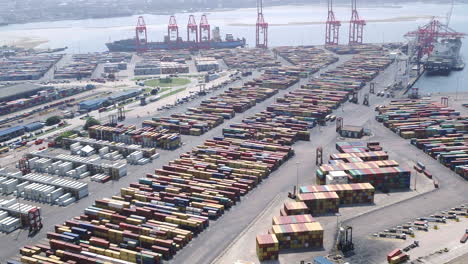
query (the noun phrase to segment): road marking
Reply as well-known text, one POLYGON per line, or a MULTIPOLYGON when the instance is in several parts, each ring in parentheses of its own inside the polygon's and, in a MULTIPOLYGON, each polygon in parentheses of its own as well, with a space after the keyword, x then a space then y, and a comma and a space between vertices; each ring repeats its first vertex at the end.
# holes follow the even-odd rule
POLYGON ((246 228, 244 228, 242 232, 237 235, 231 243, 210 263, 213 264, 219 262, 222 257, 230 250, 245 233, 247 233, 258 220, 265 215, 268 210, 277 202, 278 202, 284 193, 278 193, 267 205, 250 223, 246 228))

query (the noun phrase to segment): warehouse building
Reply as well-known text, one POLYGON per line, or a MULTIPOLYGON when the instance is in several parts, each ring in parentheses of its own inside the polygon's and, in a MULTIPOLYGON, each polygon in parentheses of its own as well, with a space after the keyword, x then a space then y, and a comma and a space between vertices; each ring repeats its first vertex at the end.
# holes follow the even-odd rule
POLYGON ((133 89, 135 90, 130 90, 118 93, 110 96, 108 99, 111 103, 113 103, 124 100, 132 98, 137 96, 141 94, 141 90, 137 89, 133 89))
POLYGON ((6 129, 0 131, 0 142, 3 142, 11 139, 16 137, 24 135, 25 129, 25 127, 23 126, 15 126, 17 127, 13 127, 6 129))
POLYGON ((97 99, 93 99, 84 101, 79 103, 79 110, 82 111, 91 111, 96 110, 102 107, 103 105, 107 100, 108 99, 103 98, 99 98, 97 99))
POLYGON ((49 89, 52 87, 37 85, 38 84, 28 83, 20 83, 22 84, 11 85, 13 86, 1 87, 0 90, 0 101, 10 101, 27 97, 34 95, 38 92, 44 90, 49 89))
POLYGON ((37 130, 38 130, 44 127, 44 124, 41 122, 32 122, 34 123, 27 124, 24 126, 25 130, 25 131, 30 132, 37 130))

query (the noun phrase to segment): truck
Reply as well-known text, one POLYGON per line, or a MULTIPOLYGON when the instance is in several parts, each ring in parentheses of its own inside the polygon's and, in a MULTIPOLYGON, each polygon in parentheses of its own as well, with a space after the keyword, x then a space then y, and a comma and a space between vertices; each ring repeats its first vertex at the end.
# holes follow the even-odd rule
POLYGON ((409 255, 405 254, 406 253, 402 253, 400 254, 395 256, 390 259, 389 263, 392 264, 397 264, 402 263, 408 260, 409 260, 409 255))
POLYGON ((468 239, 468 228, 467 230, 466 228, 465 233, 460 240, 460 243, 466 243, 466 242, 468 239))

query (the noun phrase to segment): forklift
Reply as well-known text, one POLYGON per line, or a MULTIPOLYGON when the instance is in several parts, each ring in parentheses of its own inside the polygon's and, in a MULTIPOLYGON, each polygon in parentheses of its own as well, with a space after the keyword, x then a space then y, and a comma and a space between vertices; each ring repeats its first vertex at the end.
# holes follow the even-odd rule
POLYGON ((375 94, 375 82, 371 82, 369 85, 369 93, 371 94, 375 94))
POLYGON ((354 246, 352 237, 352 233, 353 231, 351 226, 341 226, 339 227, 338 236, 338 243, 337 248, 342 251, 345 256, 354 250, 354 246))
POLYGON ((352 94, 350 100, 349 98, 349 102, 351 102, 357 104, 358 104, 358 95, 356 91, 355 90, 352 94))
POLYGON ((368 106, 369 106, 369 94, 365 94, 364 96, 363 105, 368 106))

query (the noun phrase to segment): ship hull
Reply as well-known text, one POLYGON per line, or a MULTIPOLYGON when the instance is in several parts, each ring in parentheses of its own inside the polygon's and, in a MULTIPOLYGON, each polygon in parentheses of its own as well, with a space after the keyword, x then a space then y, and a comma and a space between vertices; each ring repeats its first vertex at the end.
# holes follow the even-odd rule
POLYGON ((452 69, 452 67, 425 67, 425 70, 428 75, 449 75, 452 69))
MULTIPOLYGON (((241 40, 225 41, 212 41, 203 43, 189 42, 184 41, 174 42, 148 42, 146 48, 149 50, 173 50, 186 49, 193 50, 211 48, 217 49, 230 48, 244 47, 246 44, 245 38, 241 40)), ((129 39, 125 40, 116 41, 111 43, 106 43, 108 50, 112 52, 133 52, 137 51, 136 41, 133 39, 129 39)))

